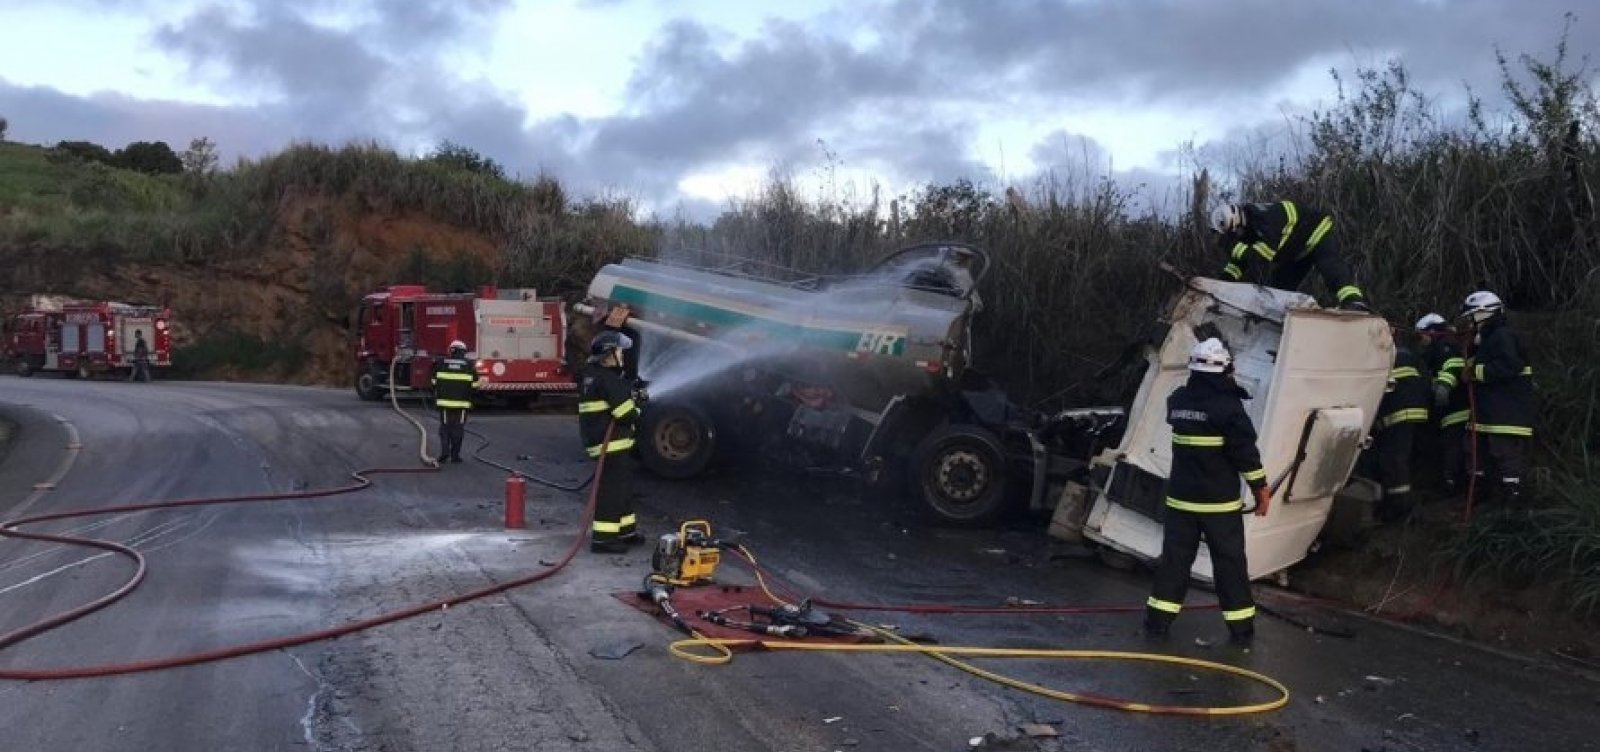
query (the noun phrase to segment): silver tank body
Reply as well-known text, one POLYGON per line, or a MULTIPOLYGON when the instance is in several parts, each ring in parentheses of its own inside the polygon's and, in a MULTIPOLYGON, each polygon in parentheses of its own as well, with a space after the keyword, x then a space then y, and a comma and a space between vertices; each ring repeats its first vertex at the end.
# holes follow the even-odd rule
POLYGON ((721 370, 735 376, 746 366, 780 374, 799 384, 827 387, 857 409, 878 413, 897 395, 917 395, 934 389, 966 367, 970 320, 978 306, 976 295, 966 293, 974 281, 959 268, 943 278, 955 282, 950 289, 927 285, 925 276, 908 283, 907 268, 928 268, 924 259, 866 275, 788 284, 776 280, 653 261, 631 259, 601 268, 588 288, 589 304, 600 310, 627 304, 644 337, 640 375, 650 379, 651 348, 663 347, 657 334, 675 335, 674 347, 692 347, 707 372, 721 370))

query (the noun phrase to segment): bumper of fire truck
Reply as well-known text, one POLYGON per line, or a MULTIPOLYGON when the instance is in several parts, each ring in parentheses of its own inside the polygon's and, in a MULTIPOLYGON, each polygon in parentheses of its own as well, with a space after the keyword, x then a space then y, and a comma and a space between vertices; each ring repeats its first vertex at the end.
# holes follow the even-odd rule
POLYGON ((477 367, 479 382, 477 390, 482 392, 499 393, 533 392, 548 393, 575 392, 578 387, 572 377, 558 361, 524 361, 478 360, 477 367))

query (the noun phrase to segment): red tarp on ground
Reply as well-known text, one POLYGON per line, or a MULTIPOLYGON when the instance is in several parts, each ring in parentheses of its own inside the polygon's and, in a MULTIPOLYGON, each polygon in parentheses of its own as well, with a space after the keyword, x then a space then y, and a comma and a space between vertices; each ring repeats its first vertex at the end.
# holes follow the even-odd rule
MULTIPOLYGON (((701 612, 711 612, 742 605, 769 607, 780 605, 758 588, 735 585, 718 585, 714 584, 675 589, 671 597, 672 605, 691 628, 708 638, 827 643, 860 643, 878 640, 863 636, 838 637, 828 636, 814 636, 802 638, 784 638, 760 635, 740 629, 712 624, 696 616, 701 612)), ((670 627, 670 623, 655 603, 633 591, 612 593, 614 597, 626 604, 657 619, 670 627)), ((746 622, 755 621, 746 610, 740 609, 725 613, 729 619, 746 622)))

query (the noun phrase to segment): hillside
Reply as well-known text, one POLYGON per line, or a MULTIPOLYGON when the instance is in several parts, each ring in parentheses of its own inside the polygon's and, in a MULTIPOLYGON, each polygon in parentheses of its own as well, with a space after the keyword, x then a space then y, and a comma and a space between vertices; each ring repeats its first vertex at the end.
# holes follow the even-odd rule
POLYGON ((569 293, 582 277, 555 263, 535 269, 528 259, 556 256, 547 246, 568 237, 592 241, 566 258, 600 257, 601 247, 617 254, 649 251, 650 236, 632 225, 621 210, 601 205, 568 208, 553 182, 524 185, 434 162, 405 159, 376 147, 354 146, 336 150, 305 146, 224 172, 201 175, 150 175, 71 157, 40 146, 0 143, 0 308, 14 309, 33 292, 170 304, 179 320, 176 366, 181 375, 340 384, 348 382, 349 315, 362 294, 388 284, 411 282, 464 290, 489 282, 569 293))

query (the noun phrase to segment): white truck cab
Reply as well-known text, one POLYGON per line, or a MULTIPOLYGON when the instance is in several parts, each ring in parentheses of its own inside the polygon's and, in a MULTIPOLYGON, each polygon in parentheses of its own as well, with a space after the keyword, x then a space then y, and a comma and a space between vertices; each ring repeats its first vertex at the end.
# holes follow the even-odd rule
MULTIPOLYGON (((1266 516, 1245 515, 1249 575, 1253 580, 1275 574, 1302 560, 1328 519, 1335 497, 1346 484, 1382 399, 1394 356, 1394 344, 1385 319, 1370 314, 1321 309, 1310 296, 1258 286, 1195 277, 1175 303, 1166 321, 1171 326, 1159 351, 1149 355, 1150 364, 1128 416, 1127 428, 1119 445, 1096 456, 1091 463, 1088 509, 1080 532, 1091 540, 1140 559, 1156 559, 1161 551, 1165 480, 1171 463, 1171 436, 1166 413, 1166 398, 1188 378, 1187 361, 1199 327, 1211 327, 1233 351, 1237 383, 1253 396, 1244 403, 1258 434, 1258 445, 1274 496, 1266 516)), ((1202 580, 1211 580, 1210 552, 1203 547, 1190 574, 1202 580)), ((1241 478, 1241 498, 1251 498, 1241 478)))

